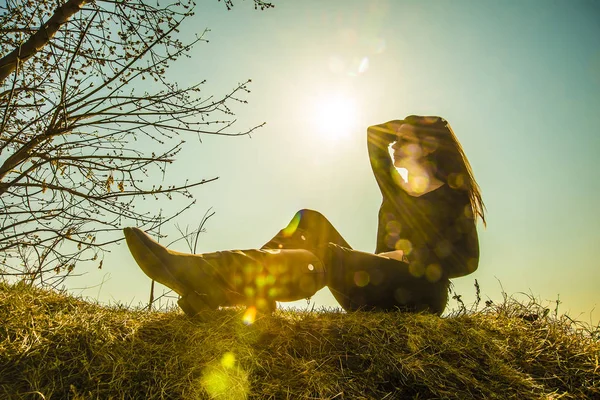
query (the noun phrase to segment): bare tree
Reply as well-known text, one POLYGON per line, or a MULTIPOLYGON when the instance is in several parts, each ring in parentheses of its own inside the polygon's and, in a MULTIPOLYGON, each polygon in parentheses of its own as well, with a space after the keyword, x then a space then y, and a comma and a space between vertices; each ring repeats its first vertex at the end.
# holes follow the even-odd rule
MULTIPOLYGON (((124 224, 136 225, 151 231, 180 214, 186 205, 169 215, 135 208, 138 198, 183 196, 189 198, 187 207, 194 203, 189 189, 216 179, 163 184, 161 180, 167 166, 177 158, 185 136, 219 135, 236 136, 248 135, 259 126, 237 131, 232 126, 235 121, 231 104, 243 103, 249 81, 237 85, 222 97, 203 95, 203 81, 183 88, 165 77, 170 63, 187 55, 193 45, 205 41, 206 31, 185 44, 176 36, 182 22, 193 15, 194 3, 190 0, 162 0, 152 5, 146 0, 42 0, 9 0, 0 5, 0 171, 0 275, 20 276, 44 285, 56 285, 71 273, 78 262, 96 260, 100 269, 106 246, 122 239, 120 230, 124 224)), ((272 4, 254 0, 254 8, 271 8, 272 4)), ((230 0, 224 0, 228 9, 234 5, 230 0)))

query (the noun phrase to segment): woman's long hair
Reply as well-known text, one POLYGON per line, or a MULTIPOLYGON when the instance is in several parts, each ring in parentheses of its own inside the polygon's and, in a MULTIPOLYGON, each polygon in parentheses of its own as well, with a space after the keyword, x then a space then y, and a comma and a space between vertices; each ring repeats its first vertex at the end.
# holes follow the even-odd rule
POLYGON ((485 206, 482 199, 480 188, 474 177, 471 166, 457 138, 449 124, 446 120, 440 117, 427 117, 411 115, 404 119, 405 123, 412 125, 416 128, 419 136, 423 135, 424 140, 433 140, 428 144, 435 147, 436 151, 432 153, 430 159, 433 164, 435 172, 437 178, 445 182, 451 187, 467 191, 468 193, 473 214, 475 218, 480 217, 485 227, 485 206))

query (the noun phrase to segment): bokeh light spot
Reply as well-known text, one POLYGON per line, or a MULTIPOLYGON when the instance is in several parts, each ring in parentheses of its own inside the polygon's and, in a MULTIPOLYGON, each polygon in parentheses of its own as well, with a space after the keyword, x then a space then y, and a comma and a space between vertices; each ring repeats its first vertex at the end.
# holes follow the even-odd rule
POLYGON ((448 184, 451 188, 456 189, 463 188, 466 184, 465 175, 461 173, 452 173, 448 175, 448 184))
POLYGON ((422 277, 425 273, 425 268, 422 264, 414 262, 409 264, 409 272, 412 276, 417 277, 422 277))
POLYGON ((368 272, 364 271, 356 271, 354 275, 354 281, 355 285, 359 287, 363 287, 368 285, 370 281, 370 276, 368 272))
POLYGON ((432 153, 437 150, 439 146, 438 139, 432 136, 427 136, 421 140, 421 144, 425 150, 429 153, 432 153))
POLYGON ((397 240, 394 246, 396 250, 402 250, 404 255, 409 255, 412 251, 413 247, 411 241, 410 241, 406 239, 401 239, 397 240))
POLYGON ((384 220, 387 222, 385 223, 396 220, 396 218, 395 214, 391 213, 385 213, 384 216, 384 220))
POLYGON ((308 268, 311 272, 312 271, 314 270, 314 266, 312 264, 308 264, 308 268))
POLYGON ((391 234, 387 233, 384 239, 387 246, 390 247, 394 247, 395 243, 398 241, 398 234, 394 233, 395 234, 391 234))
POLYGON ((264 298, 258 298, 256 301, 256 309, 259 310, 259 309, 264 311, 269 310, 271 309, 269 300, 268 300, 264 298))
POLYGON ((233 368, 235 364, 235 355, 231 352, 226 352, 221 359, 221 365, 225 368, 233 368))
POLYGON ((429 186, 429 184, 430 180, 428 175, 419 175, 421 176, 416 176, 411 179, 410 179, 408 183, 411 191, 418 194, 423 193, 426 191, 429 186))
POLYGON ((401 232, 401 224, 396 220, 391 220, 393 221, 389 221, 386 225, 386 230, 387 232, 396 236, 401 232))
POLYGON ((257 310, 255 306, 251 306, 246 309, 246 310, 243 316, 242 320, 245 325, 251 325, 255 322, 257 313, 257 310))
POLYGON ((464 209, 464 216, 469 219, 473 219, 474 217, 472 206, 469 203, 464 209))
POLYGON ((452 252, 453 247, 451 242, 445 239, 443 239, 438 242, 435 248, 435 252, 438 257, 441 258, 445 258, 449 256, 452 252))
POLYGON ((221 359, 204 368, 202 376, 200 379, 200 384, 209 396, 212 399, 235 400, 246 399, 249 391, 249 386, 248 373, 241 368, 236 363, 235 355, 230 352, 226 352, 221 359))
POLYGON ((282 264, 273 264, 271 267, 271 272, 279 276, 286 274, 288 272, 288 268, 285 264, 281 263, 282 264))
POLYGON ((433 283, 438 282, 442 275, 442 270, 440 265, 438 264, 429 264, 425 270, 425 276, 428 281, 433 283))
POLYGON ((260 275, 256 277, 255 282, 256 287, 260 289, 261 288, 265 286, 267 284, 266 279, 267 277, 264 275, 260 275))
POLYGON ((256 292, 254 288, 249 286, 244 288, 244 292, 245 296, 250 298, 254 297, 256 292))

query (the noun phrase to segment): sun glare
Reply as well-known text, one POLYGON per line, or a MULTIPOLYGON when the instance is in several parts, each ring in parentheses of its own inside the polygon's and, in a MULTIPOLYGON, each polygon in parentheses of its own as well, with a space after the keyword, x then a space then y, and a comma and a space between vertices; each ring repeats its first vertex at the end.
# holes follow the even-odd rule
POLYGON ((314 121, 320 135, 325 138, 333 140, 339 140, 349 135, 352 130, 356 128, 356 123, 357 107, 355 101, 351 97, 338 94, 322 95, 315 103, 314 121))

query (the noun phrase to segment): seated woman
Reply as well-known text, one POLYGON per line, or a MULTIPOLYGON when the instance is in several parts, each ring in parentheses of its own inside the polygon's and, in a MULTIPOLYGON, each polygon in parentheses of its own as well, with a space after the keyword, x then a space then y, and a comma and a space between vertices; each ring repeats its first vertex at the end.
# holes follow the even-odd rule
POLYGON ((364 310, 383 310, 426 311, 440 315, 447 304, 450 279, 470 274, 478 268, 479 252, 476 220, 479 216, 485 224, 484 207, 480 191, 463 150, 448 123, 440 117, 409 116, 403 120, 397 120, 369 127, 367 131, 368 151, 372 168, 383 197, 378 219, 377 247, 374 254, 353 250, 327 219, 315 210, 299 210, 289 224, 260 249, 223 251, 203 254, 185 254, 166 249, 137 228, 125 228, 125 237, 130 250, 137 263, 148 276, 172 289, 181 296, 178 303, 187 315, 195 315, 203 310, 235 305, 254 306, 263 311, 274 310, 276 301, 292 301, 310 297, 326 285, 345 311, 364 310), (405 181, 396 168, 405 168, 408 174, 405 181), (392 142, 393 160, 387 148, 392 142))

